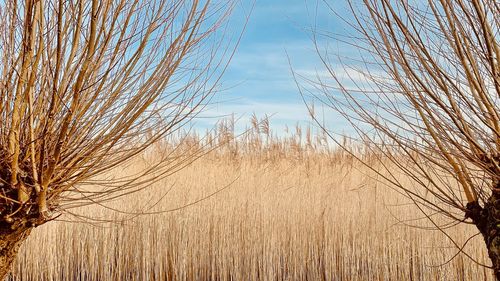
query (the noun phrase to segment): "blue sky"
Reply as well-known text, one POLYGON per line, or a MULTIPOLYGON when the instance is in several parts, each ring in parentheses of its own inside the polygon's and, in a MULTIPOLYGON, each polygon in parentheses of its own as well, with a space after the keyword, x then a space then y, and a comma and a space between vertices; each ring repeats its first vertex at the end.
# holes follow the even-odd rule
MULTIPOLYGON (((238 131, 242 131, 249 124, 249 119, 254 112, 258 117, 262 117, 266 114, 271 115, 271 124, 275 133, 282 135, 285 125, 292 127, 298 122, 303 125, 311 123, 306 109, 292 75, 288 58, 289 57, 293 70, 301 74, 310 75, 324 70, 314 49, 310 29, 315 26, 330 32, 343 33, 342 21, 338 19, 322 4, 316 8, 316 0, 309 1, 303 0, 257 0, 251 14, 247 27, 237 51, 223 79, 223 86, 225 90, 217 94, 212 104, 201 116, 210 118, 201 118, 197 120, 198 126, 209 127, 215 123, 220 116, 226 116, 234 113, 238 122, 236 127, 238 131)), ((342 130, 346 124, 330 110, 317 108, 317 112, 323 117, 328 124, 342 130)), ((233 21, 240 25, 250 9, 252 1, 243 0, 233 15, 233 21)), ((329 1, 341 3, 345 1, 329 1)))

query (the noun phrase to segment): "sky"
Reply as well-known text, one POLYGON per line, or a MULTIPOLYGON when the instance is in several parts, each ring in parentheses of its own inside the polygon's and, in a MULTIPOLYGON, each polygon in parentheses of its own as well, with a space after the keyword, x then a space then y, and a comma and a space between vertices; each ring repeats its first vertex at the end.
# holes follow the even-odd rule
MULTIPOLYGON (((339 33, 344 32, 344 23, 339 19, 323 4, 316 6, 316 0, 256 0, 252 10, 250 0, 243 0, 232 16, 237 25, 242 25, 246 15, 251 12, 244 34, 236 52, 222 80, 224 89, 216 95, 211 105, 196 122, 198 126, 209 128, 215 124, 220 117, 234 115, 237 120, 236 131, 241 132, 245 127, 250 125, 249 120, 254 113, 257 117, 271 116, 271 126, 275 134, 282 135, 286 126, 293 127, 298 123, 304 127, 312 123, 291 71, 311 76, 324 70, 313 45, 311 28, 315 26, 319 29, 339 33)), ((316 108, 318 114, 329 126, 333 126, 340 130, 344 130, 348 123, 343 121, 331 110, 316 108)))

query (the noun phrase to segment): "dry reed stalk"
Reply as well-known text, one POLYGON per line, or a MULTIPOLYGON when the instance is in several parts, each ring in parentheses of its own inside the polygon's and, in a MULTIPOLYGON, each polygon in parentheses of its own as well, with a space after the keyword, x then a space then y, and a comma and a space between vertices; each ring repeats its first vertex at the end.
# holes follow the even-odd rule
MULTIPOLYGON (((62 280, 75 279, 96 280, 363 280, 456 280, 493 279, 489 272, 462 255, 445 264, 457 251, 454 245, 439 233, 406 226, 404 222, 414 224, 415 214, 406 198, 388 189, 372 177, 377 175, 360 164, 340 162, 320 153, 310 154, 299 161, 293 156, 272 160, 263 155, 259 158, 243 154, 238 162, 228 161, 231 157, 227 151, 215 151, 164 181, 132 197, 124 197, 105 205, 127 211, 143 213, 144 203, 152 211, 176 210, 171 212, 137 218, 119 223, 120 219, 130 216, 95 206, 75 209, 79 216, 74 218, 68 215, 60 219, 76 219, 84 215, 116 222, 94 225, 59 221, 37 228, 22 249, 13 271, 12 280, 62 280), (208 196, 230 183, 230 187, 196 204, 176 209, 208 196), (172 188, 162 202, 151 208, 167 187, 172 188)), ((477 236, 463 249, 483 262, 488 259, 486 251, 480 246, 482 242, 477 236)), ((133 165, 114 170, 109 176, 131 172, 144 166, 151 155, 133 160, 133 165)), ((459 225, 451 229, 450 234, 459 241, 466 235, 473 235, 473 226, 459 225)), ((414 182, 402 174, 400 180, 410 186, 414 182)), ((419 222, 421 226, 430 226, 424 221, 419 222)))

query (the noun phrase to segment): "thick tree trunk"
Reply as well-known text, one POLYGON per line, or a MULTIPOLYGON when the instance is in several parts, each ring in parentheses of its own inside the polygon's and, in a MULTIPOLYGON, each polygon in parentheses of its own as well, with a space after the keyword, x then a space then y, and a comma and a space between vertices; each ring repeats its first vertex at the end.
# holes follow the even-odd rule
POLYGON ((491 196, 482 208, 477 202, 469 203, 467 206, 467 212, 466 216, 472 219, 474 223, 483 236, 487 249, 490 258, 492 263, 494 273, 496 280, 500 281, 500 191, 493 191, 491 196))
POLYGON ((10 272, 13 261, 15 260, 18 252, 21 245, 26 239, 31 232, 31 228, 23 226, 12 229, 12 225, 2 222, 0 225, 0 280, 3 280, 8 273, 10 272))

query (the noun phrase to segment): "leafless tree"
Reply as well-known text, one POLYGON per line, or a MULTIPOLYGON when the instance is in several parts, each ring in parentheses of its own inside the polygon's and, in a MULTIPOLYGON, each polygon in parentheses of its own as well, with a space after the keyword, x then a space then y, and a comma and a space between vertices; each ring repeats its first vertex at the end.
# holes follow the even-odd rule
POLYGON ((2 62, 0 86, 0 278, 7 274, 21 244, 35 226, 45 223, 71 204, 101 202, 140 190, 153 181, 171 173, 191 159, 190 155, 164 156, 147 169, 126 177, 107 181, 106 185, 94 192, 80 192, 79 185, 114 168, 142 152, 152 144, 186 124, 208 101, 235 48, 224 34, 228 16, 234 6, 234 1, 184 0, 162 1, 133 1, 129 0, 99 1, 5 0, 0 5, 0 58, 2 62), (155 132, 145 138, 146 132, 155 132))
POLYGON ((311 94, 322 103, 346 117, 352 125, 354 135, 366 142, 369 150, 378 160, 377 167, 368 165, 391 186, 405 195, 440 229, 458 223, 473 223, 483 236, 496 278, 500 280, 500 48, 500 2, 493 0, 441 0, 437 1, 379 0, 348 1, 350 16, 338 13, 334 3, 323 1, 351 32, 349 36, 315 29, 314 35, 317 51, 327 72, 319 74, 314 78, 300 77, 300 73, 295 74, 304 97, 311 94), (406 186, 399 175, 407 175, 417 186, 406 186), (443 224, 434 219, 437 213, 448 220, 443 224), (343 46, 344 50, 332 50, 331 46, 343 46))

